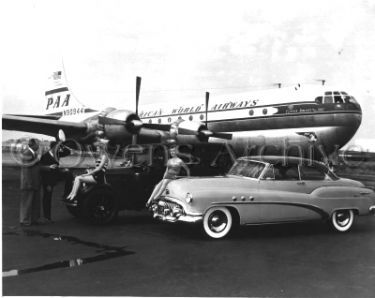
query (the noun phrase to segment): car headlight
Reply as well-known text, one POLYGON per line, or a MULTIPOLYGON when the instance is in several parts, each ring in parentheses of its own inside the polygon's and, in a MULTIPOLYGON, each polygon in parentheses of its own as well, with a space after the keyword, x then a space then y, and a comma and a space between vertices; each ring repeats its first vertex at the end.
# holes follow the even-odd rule
POLYGON ((190 204, 193 200, 193 197, 191 193, 187 193, 185 199, 186 202, 190 204))

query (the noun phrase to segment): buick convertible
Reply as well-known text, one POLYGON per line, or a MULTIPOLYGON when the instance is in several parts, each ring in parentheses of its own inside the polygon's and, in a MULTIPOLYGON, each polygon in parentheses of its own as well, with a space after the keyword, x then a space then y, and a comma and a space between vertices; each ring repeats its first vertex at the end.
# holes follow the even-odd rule
POLYGON ((242 225, 250 225, 282 223, 316 220, 328 221, 337 232, 346 232, 351 228, 356 216, 374 214, 375 210, 375 195, 373 190, 367 188, 360 182, 338 177, 320 162, 294 157, 261 156, 263 157, 240 157, 225 176, 200 178, 194 177, 178 179, 170 182, 161 197, 154 201, 151 207, 154 217, 169 222, 202 222, 204 232, 211 238, 221 238, 227 235, 235 223, 242 225))

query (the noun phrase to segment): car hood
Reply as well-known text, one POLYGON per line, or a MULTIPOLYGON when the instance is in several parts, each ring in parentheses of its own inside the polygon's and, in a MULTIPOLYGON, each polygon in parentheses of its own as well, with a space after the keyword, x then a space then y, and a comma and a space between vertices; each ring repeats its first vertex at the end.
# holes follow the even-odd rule
POLYGON ((256 188, 258 184, 258 180, 254 179, 240 177, 228 176, 223 176, 221 177, 187 178, 180 179, 172 181, 168 184, 167 188, 170 196, 177 198, 185 198, 186 193, 199 194, 203 195, 207 193, 212 196, 216 192, 222 194, 227 192, 233 195, 244 192, 248 192, 251 187, 256 188))

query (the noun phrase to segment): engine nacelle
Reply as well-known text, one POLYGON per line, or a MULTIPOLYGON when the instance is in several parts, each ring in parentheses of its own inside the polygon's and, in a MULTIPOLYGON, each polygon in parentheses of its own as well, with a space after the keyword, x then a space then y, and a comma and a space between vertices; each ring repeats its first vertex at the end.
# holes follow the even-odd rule
POLYGON ((110 120, 108 123, 101 124, 103 125, 103 130, 107 138, 113 140, 122 142, 130 140, 133 134, 137 134, 142 127, 142 123, 139 118, 134 112, 127 110, 115 110, 109 112, 105 117, 108 119, 113 120, 112 124, 110 120), (118 120, 118 123, 115 121, 118 120))
POLYGON ((177 129, 177 134, 182 135, 194 135, 198 136, 200 131, 205 130, 206 128, 204 124, 200 122, 186 121, 182 121, 178 123, 177 123, 174 125, 177 129))

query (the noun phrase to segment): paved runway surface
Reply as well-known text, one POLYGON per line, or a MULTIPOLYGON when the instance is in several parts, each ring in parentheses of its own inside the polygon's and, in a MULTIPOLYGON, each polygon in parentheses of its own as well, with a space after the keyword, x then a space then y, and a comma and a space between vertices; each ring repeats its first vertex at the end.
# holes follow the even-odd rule
POLYGON ((324 223, 293 224, 261 227, 246 227, 238 229, 229 238, 217 241, 208 239, 203 235, 199 226, 160 223, 153 220, 147 212, 121 212, 117 221, 110 226, 95 226, 86 224, 72 217, 59 200, 61 187, 55 189, 53 205, 53 224, 34 226, 25 229, 18 226, 19 194, 18 170, 3 167, 3 295, 94 296, 221 296, 292 297, 375 297, 375 217, 359 218, 350 233, 338 234, 331 231, 324 223))

